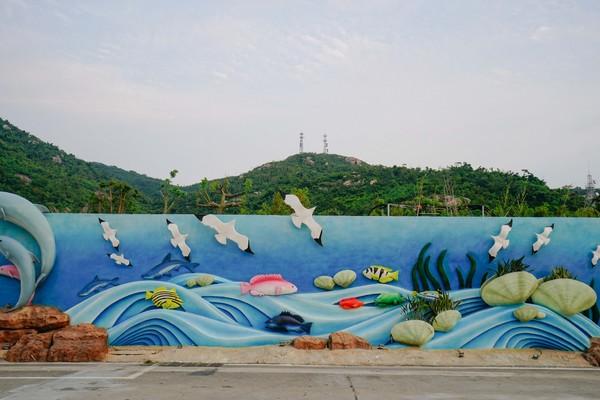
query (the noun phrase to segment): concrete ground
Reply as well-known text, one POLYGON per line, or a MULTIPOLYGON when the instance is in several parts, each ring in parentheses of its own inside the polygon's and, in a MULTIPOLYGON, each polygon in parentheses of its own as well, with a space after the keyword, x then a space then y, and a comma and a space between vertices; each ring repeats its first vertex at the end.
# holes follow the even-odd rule
POLYGON ((76 364, 16 364, 0 363, 0 399, 24 400, 39 399, 49 400, 96 399, 124 400, 173 399, 242 399, 246 400, 263 399, 374 400, 397 399, 465 399, 489 400, 496 399, 599 399, 600 369, 582 368, 551 368, 393 367, 343 367, 239 365, 217 366, 198 366, 187 364, 176 366, 120 363, 76 364))

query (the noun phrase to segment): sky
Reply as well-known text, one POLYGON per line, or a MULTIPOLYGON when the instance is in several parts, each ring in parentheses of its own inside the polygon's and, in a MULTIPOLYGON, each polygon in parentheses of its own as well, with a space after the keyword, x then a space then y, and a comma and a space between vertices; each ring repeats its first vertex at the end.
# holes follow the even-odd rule
POLYGON ((442 167, 458 162, 513 171, 527 169, 554 187, 570 184, 584 186, 588 169, 600 179, 600 1, 507 1, 384 1, 290 1, 51 1, 1 0, 0 9, 0 116, 21 128, 84 159, 115 165, 161 178, 178 168, 177 184, 190 184, 203 179, 239 174, 266 162, 282 159, 298 151, 298 132, 305 132, 305 151, 322 152, 322 134, 328 134, 330 153, 354 156, 372 164, 442 167))

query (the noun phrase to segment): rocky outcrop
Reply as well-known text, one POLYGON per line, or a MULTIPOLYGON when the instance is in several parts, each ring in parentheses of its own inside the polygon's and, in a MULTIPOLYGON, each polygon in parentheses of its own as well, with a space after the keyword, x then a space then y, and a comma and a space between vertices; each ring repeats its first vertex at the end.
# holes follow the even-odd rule
POLYGON ((327 348, 327 340, 321 338, 309 336, 303 336, 293 339, 292 346, 297 349, 306 350, 321 350, 327 348))
POLYGON ((4 330, 0 331, 0 349, 5 348, 10 348, 23 336, 38 333, 33 329, 19 329, 17 330, 4 330))
POLYGON ((53 332, 48 332, 46 333, 39 333, 22 336, 16 344, 10 348, 6 355, 6 360, 10 362, 43 362, 47 360, 48 351, 52 341, 53 332))
POLYGON ((582 355, 592 366, 600 367, 600 337, 592 337, 590 340, 590 346, 587 351, 582 355))
POLYGON ((91 324, 82 324, 80 325, 67 327, 55 332, 53 338, 52 344, 48 353, 47 361, 52 362, 76 362, 103 361, 106 357, 108 353, 108 335, 106 330, 95 326, 91 324))
POLYGON ((10 330, 33 329, 39 332, 49 331, 59 329, 68 326, 70 322, 69 315, 64 313, 53 307, 49 307, 33 305, 31 306, 26 306, 14 311, 4 313, 0 313, 0 330, 10 330))
POLYGON ((371 349, 372 347, 368 341, 360 337, 351 334, 346 332, 335 332, 330 335, 327 344, 330 350, 347 349, 371 349))

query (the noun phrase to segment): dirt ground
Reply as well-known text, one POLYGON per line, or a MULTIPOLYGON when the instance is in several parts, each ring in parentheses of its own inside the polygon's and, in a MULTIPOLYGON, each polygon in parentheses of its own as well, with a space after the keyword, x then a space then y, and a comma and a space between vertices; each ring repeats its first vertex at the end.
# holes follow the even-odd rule
POLYGON ((181 363, 214 364, 282 364, 286 365, 371 366, 429 366, 498 367, 537 367, 592 368, 579 352, 570 352, 532 349, 520 350, 423 350, 419 349, 355 350, 298 350, 290 346, 263 346, 259 347, 233 348, 211 347, 113 347, 107 361, 114 362, 170 363, 175 364, 181 363))

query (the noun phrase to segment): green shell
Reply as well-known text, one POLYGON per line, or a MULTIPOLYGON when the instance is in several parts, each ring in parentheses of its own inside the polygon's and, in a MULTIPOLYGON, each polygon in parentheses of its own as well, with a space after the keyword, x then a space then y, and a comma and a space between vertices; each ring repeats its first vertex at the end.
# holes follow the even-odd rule
POLYGON ((432 325, 435 331, 443 332, 447 332, 453 329, 458 322, 462 316, 460 312, 456 310, 448 310, 440 313, 433 319, 432 325))
POLYGON ((215 280, 214 276, 205 274, 203 275, 201 275, 196 278, 196 283, 200 286, 202 287, 211 285, 214 281, 215 280))
POLYGON ((313 282, 315 287, 325 290, 331 290, 334 288, 335 284, 334 280, 332 277, 328 276, 320 276, 316 278, 315 278, 313 282))
POLYGON ((579 313, 588 309, 596 303, 597 297, 595 292, 591 287, 584 283, 573 279, 555 279, 541 284, 533 294, 532 299, 535 304, 539 304, 551 309, 564 316, 570 316, 579 313))
POLYGON ((192 288, 196 286, 197 284, 196 280, 194 279, 189 279, 186 281, 186 285, 188 288, 192 288))
POLYGON ((433 337, 435 333, 434 328, 427 322, 419 320, 408 320, 394 325, 391 331, 391 335, 394 341, 405 344, 415 346, 421 346, 430 341, 433 337))
POLYGON ((382 307, 393 306, 401 304, 406 300, 402 294, 398 293, 381 293, 374 301, 377 306, 382 307))
POLYGON ((535 319, 540 319, 545 318, 546 315, 536 307, 531 305, 525 305, 520 307, 513 312, 514 317, 522 322, 528 322, 535 319))
POLYGON ((493 279, 489 279, 481 288, 481 297, 484 302, 491 306, 511 305, 523 303, 531 296, 538 286, 539 283, 537 278, 529 272, 520 271, 518 272, 512 272, 493 279))
POLYGON ((343 270, 338 272, 334 275, 333 280, 337 285, 343 288, 346 288, 350 286, 356 279, 356 274, 354 271, 350 270, 343 270))

